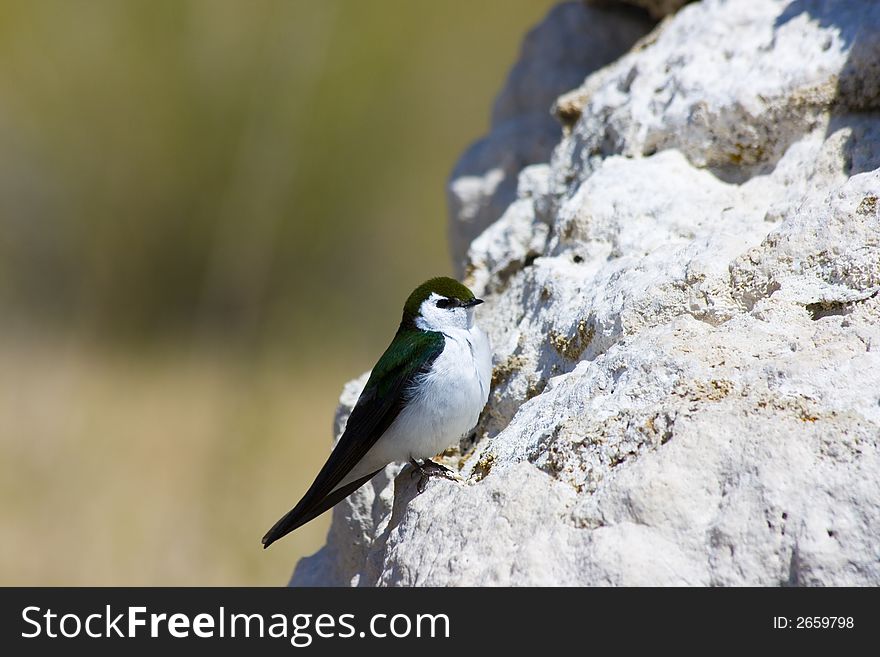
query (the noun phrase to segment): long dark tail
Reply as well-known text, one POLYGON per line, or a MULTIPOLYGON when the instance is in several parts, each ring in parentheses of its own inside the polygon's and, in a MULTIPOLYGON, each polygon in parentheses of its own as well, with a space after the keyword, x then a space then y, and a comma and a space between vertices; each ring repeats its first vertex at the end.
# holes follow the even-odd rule
POLYGON ((296 506, 279 520, 275 524, 265 535, 262 539, 263 548, 268 548, 271 544, 325 512, 363 485, 379 472, 381 469, 339 488, 320 500, 313 500, 308 492, 296 506))

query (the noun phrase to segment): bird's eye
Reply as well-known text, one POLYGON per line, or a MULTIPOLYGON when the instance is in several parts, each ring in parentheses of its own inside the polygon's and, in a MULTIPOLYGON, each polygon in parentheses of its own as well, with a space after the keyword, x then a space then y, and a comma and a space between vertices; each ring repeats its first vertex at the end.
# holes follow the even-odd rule
POLYGON ((436 301, 436 305, 438 308, 445 309, 450 307, 451 305, 451 299, 443 298, 440 299, 436 301))

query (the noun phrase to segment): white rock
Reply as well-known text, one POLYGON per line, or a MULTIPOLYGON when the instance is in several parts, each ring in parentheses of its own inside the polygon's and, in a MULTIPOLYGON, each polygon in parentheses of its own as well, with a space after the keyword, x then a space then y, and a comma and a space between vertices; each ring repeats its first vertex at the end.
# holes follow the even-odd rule
POLYGON ((566 2, 552 9, 544 20, 525 37, 521 53, 494 105, 490 133, 467 150, 455 166, 447 190, 451 221, 450 240, 454 266, 460 271, 470 242, 500 216, 516 196, 517 175, 525 165, 547 162, 561 135, 560 127, 549 112, 558 95, 580 84, 588 74, 616 59, 652 28, 651 23, 642 16, 614 8, 593 8, 578 2, 566 2))
MULTIPOLYGON (((683 8, 640 46, 556 102, 569 126, 550 163, 527 167, 519 174, 516 199, 469 245, 468 280, 488 300, 479 316, 496 349, 493 389, 477 430, 478 443, 463 442, 457 464, 465 482, 433 481, 420 496, 407 473, 391 469, 337 508, 326 548, 299 564, 292 583, 351 585, 880 585, 880 322, 880 119, 879 106, 880 4, 865 2, 706 0, 683 8)), ((358 386, 347 387, 342 405, 354 403, 358 386)))
POLYGON ((581 103, 580 117, 556 153, 554 168, 561 181, 582 179, 593 171, 593 163, 611 154, 646 155, 668 148, 680 149, 694 165, 713 168, 720 176, 740 181, 773 165, 793 141, 817 125, 830 107, 866 109, 880 107, 880 48, 877 44, 876 27, 880 22, 880 4, 869 0, 797 0, 707 0, 687 6, 658 29, 650 46, 635 50, 590 78, 569 100, 568 105, 581 103))

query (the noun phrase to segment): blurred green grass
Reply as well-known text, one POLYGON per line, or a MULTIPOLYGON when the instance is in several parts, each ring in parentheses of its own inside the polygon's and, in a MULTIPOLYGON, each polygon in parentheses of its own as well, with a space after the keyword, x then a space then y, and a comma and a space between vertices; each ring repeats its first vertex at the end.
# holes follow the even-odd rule
POLYGON ((187 0, 0 2, 0 491, 0 584, 283 584, 298 557, 322 544, 329 514, 264 553, 258 543, 265 529, 298 499, 328 453, 333 412, 342 383, 370 367, 393 334, 406 293, 426 277, 450 272, 446 246, 444 182, 454 162, 468 143, 486 131, 491 103, 513 61, 522 35, 554 4, 549 0, 439 3, 427 0, 187 0))
POLYGON ((215 352, 185 354, 149 348, 136 353, 80 344, 28 344, 19 339, 12 350, 6 342, 0 352, 0 480, 3 540, 0 544, 2 584, 147 585, 283 584, 297 556, 311 552, 322 543, 330 516, 305 526, 274 550, 262 551, 258 539, 293 503, 328 452, 335 398, 331 392, 340 382, 320 367, 303 368, 292 362, 231 361, 215 352))

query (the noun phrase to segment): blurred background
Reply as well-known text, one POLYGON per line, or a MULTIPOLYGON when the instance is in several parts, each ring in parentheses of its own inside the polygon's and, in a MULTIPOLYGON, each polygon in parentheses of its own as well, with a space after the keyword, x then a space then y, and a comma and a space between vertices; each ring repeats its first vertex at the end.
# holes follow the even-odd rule
POLYGON ((228 0, 0 1, 0 585, 284 585, 297 559, 321 547, 330 513, 263 552, 259 538, 301 496, 330 451, 332 416, 343 383, 370 368, 397 328, 403 301, 412 287, 431 276, 449 273, 444 185, 455 160, 468 144, 486 131, 492 102, 517 54, 522 35, 553 5, 553 0, 370 0, 228 0))

